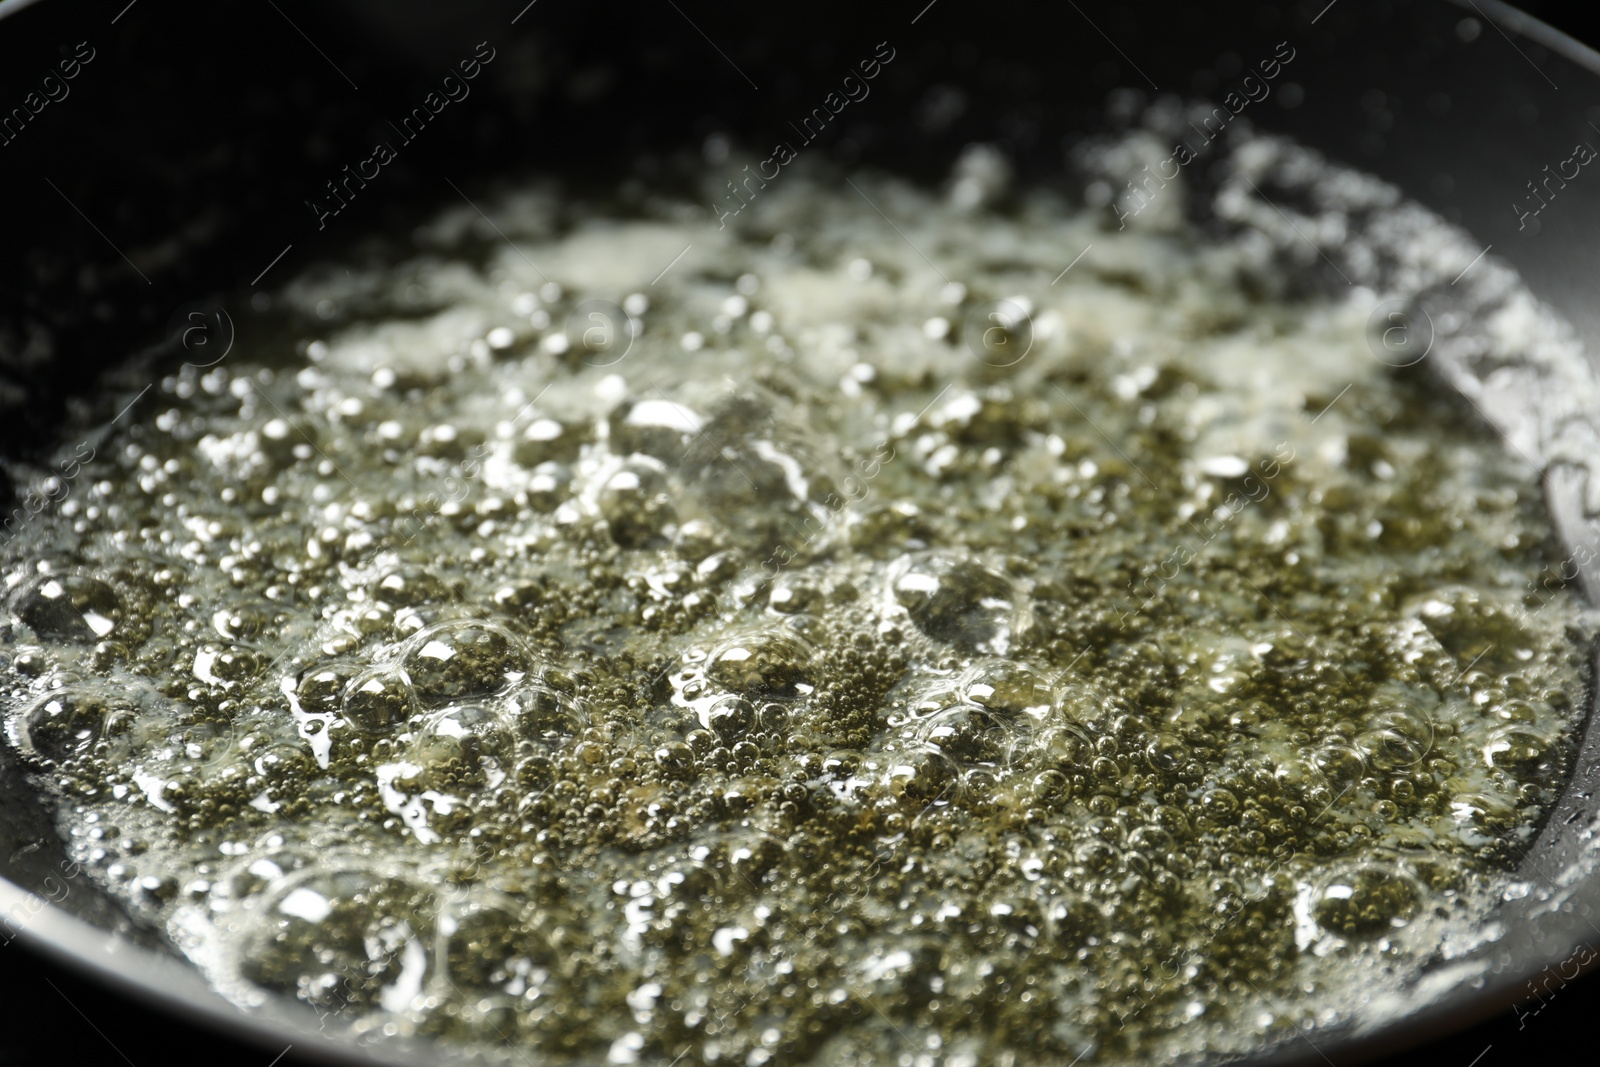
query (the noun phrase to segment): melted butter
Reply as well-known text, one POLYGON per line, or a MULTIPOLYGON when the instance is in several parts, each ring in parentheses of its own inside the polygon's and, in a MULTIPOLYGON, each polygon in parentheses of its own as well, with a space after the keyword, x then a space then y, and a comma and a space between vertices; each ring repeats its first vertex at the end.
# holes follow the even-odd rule
POLYGON ((1040 195, 1012 215, 963 210, 897 183, 868 183, 873 205, 794 176, 754 204, 743 229, 595 217, 555 235, 553 201, 529 192, 503 222, 523 247, 476 246, 445 218, 413 260, 299 279, 226 364, 165 377, 84 472, 77 492, 5 548, 11 742, 54 790, 69 847, 131 911, 165 928, 232 998, 297 997, 335 1025, 374 1036, 415 1033, 489 1051, 510 1042, 550 1060, 741 1063, 1153 1059, 1248 1051, 1339 1020, 1415 973, 1449 934, 1476 924, 1564 778, 1584 691, 1575 597, 1523 598, 1559 553, 1534 472, 1420 376, 1392 373, 1367 352, 1359 302, 1291 295, 1263 244, 1183 233, 1110 232, 1040 195), (1095 249, 1062 281, 1058 264, 1092 241, 1095 249))

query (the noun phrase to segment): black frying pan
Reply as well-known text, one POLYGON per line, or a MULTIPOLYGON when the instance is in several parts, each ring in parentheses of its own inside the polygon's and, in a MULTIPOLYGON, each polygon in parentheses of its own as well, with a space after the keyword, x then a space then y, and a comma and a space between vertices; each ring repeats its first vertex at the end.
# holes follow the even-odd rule
MULTIPOLYGON (((614 181, 627 175, 670 188, 714 132, 759 145, 830 83, 843 62, 887 39, 902 56, 825 146, 838 162, 936 178, 968 141, 1001 143, 1027 178, 1059 182, 1065 152, 1088 132, 1104 129, 1110 89, 1220 94, 1238 65, 1291 40, 1299 106, 1255 108, 1249 119, 1382 177, 1464 227, 1520 271, 1535 293, 1566 316, 1593 348, 1600 340, 1600 308, 1587 291, 1600 255, 1600 184, 1571 183, 1529 226, 1525 185, 1600 128, 1600 56, 1491 0, 1307 0, 1303 3, 1073 4, 908 0, 871 8, 841 3, 580 5, 572 0, 476 0, 447 7, 388 3, 195 5, 8 0, 0 11, 0 191, 7 206, 0 271, 0 456, 39 456, 71 404, 111 406, 169 361, 217 358, 235 332, 251 329, 250 297, 370 232, 400 232, 442 205, 518 172, 614 181), (322 189, 392 115, 481 40, 505 56, 446 120, 433 125, 360 197, 332 216, 322 189)), ((280 1007, 245 1016, 219 998, 152 933, 136 927, 63 862, 46 814, 13 765, 0 771, 0 939, 15 938, 178 1013, 300 1053, 355 1060, 369 1055, 324 1040, 310 1015, 280 1007)), ((1482 949, 1489 978, 1423 1004, 1398 1025, 1326 1035, 1278 1050, 1273 1059, 1344 1062, 1453 1028, 1574 977, 1600 944, 1600 879, 1579 855, 1596 818, 1600 732, 1589 728, 1573 778, 1518 873, 1537 887, 1566 879, 1567 909, 1534 915, 1537 892, 1499 909, 1505 935, 1482 949)), ((1582 522, 1572 486, 1554 476, 1550 499, 1566 530, 1582 522)), ((389 1062, 430 1059, 394 1050, 389 1062)))

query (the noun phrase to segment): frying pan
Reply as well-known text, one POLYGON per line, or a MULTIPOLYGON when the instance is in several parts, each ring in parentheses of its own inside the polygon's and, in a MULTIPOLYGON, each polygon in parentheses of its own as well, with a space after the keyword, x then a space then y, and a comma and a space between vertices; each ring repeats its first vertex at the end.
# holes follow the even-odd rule
MULTIPOLYGON (((1527 186, 1584 140, 1600 141, 1600 56, 1495 0, 1317 0, 1279 5, 909 0, 870 7, 820 0, 733 5, 667 0, 624 7, 554 0, 420 4, 182 4, 0 1, 0 118, 27 108, 0 136, 4 261, 0 263, 0 456, 40 458, 69 411, 107 419, 155 373, 181 359, 214 358, 252 324, 253 298, 369 233, 403 233, 433 211, 515 175, 557 175, 573 183, 625 179, 672 189, 713 134, 758 147, 813 102, 857 56, 888 40, 901 57, 822 146, 837 162, 935 179, 968 142, 1000 144, 1026 180, 1057 181, 1073 144, 1107 125, 1108 92, 1218 94, 1250 59, 1292 41, 1295 91, 1251 112, 1248 120, 1385 179, 1466 229, 1571 323, 1592 352, 1600 343, 1600 307, 1588 290, 1600 261, 1600 178, 1574 180, 1527 226, 1527 186), (481 40, 505 58, 348 208, 330 220, 305 204, 395 116, 481 40)), ((1263 1053, 1259 1062, 1346 1061, 1420 1041, 1573 979, 1600 946, 1600 876, 1587 845, 1597 826, 1600 732, 1588 723, 1567 786, 1516 872, 1532 891, 1496 907, 1502 935, 1436 972, 1395 1017, 1376 1027, 1357 1024, 1263 1053)), ((153 932, 136 925, 64 860, 47 812, 16 766, 3 762, 0 782, 0 938, 17 940, 173 1012, 278 1047, 341 1062, 434 1062, 429 1048, 356 1048, 318 1031, 315 1017, 288 1004, 245 1014, 223 1000, 153 932)), ((1577 479, 1556 469, 1545 480, 1556 525, 1570 540, 1585 520, 1577 479)), ((1577 583, 1592 598, 1600 578, 1588 567, 1577 583)))

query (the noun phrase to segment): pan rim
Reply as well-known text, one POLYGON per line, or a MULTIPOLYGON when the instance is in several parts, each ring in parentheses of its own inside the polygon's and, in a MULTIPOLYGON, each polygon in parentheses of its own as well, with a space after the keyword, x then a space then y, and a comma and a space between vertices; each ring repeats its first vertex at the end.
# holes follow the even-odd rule
MULTIPOLYGON (((175 955, 148 948, 86 922, 0 875, 0 914, 42 903, 17 933, 29 949, 80 968, 111 987, 222 1032, 273 1046, 291 1036, 300 1052, 333 1062, 425 1063, 431 1061, 391 1045, 373 1049, 331 1038, 293 1013, 242 1010, 211 990, 195 969, 175 955)), ((1532 964, 1488 979, 1480 989, 1463 991, 1368 1033, 1328 1035, 1327 1049, 1363 1058, 1406 1049, 1528 1000, 1527 992, 1517 992, 1538 969, 1532 964)), ((1503 25, 1506 31, 1550 49, 1594 75, 1600 76, 1600 52, 1501 0, 1447 0, 1457 9, 1503 25)), ((1280 1048, 1254 1061, 1262 1063, 1296 1063, 1321 1058, 1320 1051, 1280 1048)), ((34 5, 39 0, 0 0, 0 20, 34 5)), ((1596 730, 1596 692, 1590 691, 1585 733, 1596 730)), ((1600 657, 1593 657, 1594 678, 1600 678, 1600 657)), ((1593 972, 1599 964, 1592 962, 1579 973, 1593 972)), ((1548 965, 1562 959, 1559 955, 1540 961, 1548 965)))

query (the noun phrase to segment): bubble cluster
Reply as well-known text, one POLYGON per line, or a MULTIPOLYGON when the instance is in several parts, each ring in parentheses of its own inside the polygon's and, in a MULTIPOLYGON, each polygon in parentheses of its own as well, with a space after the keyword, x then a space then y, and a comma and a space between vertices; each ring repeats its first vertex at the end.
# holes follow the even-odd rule
POLYGON ((488 1056, 591 1063, 1165 1062, 1258 1049, 1340 1015, 1430 959, 1448 930, 1470 929, 1567 771, 1584 688, 1575 598, 1521 596, 1557 552, 1536 477, 1434 393, 1369 358, 1364 313, 1331 298, 1284 294, 1263 244, 1106 231, 1048 196, 1004 216, 899 186, 867 189, 920 249, 965 263, 963 284, 942 277, 870 206, 794 174, 717 237, 660 205, 570 228, 538 189, 511 204, 528 259, 471 244, 447 221, 419 231, 417 259, 300 278, 216 365, 176 367, 114 431, 69 497, 3 547, 5 735, 15 756, 53 793, 68 849, 140 921, 164 929, 232 998, 292 997, 332 1026, 372 1039, 433 1036, 488 1056), (1094 243, 1065 279, 1057 258, 1094 243))

